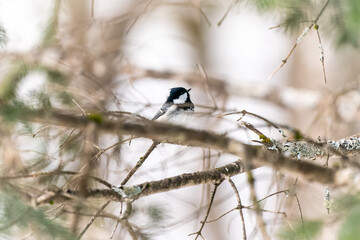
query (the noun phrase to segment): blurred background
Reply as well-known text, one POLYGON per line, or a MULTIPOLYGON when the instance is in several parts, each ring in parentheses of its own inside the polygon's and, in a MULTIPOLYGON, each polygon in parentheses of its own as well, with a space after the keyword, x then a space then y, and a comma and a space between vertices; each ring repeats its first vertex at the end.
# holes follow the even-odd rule
MULTIPOLYGON (((258 136, 242 127, 237 120, 242 115, 234 115, 218 118, 223 113, 245 110, 255 113, 276 123, 294 127, 312 139, 336 140, 350 136, 359 132, 358 116, 360 107, 358 53, 360 4, 357 0, 305 1, 291 0, 250 1, 182 0, 174 1, 106 0, 49 1, 33 0, 0 0, 0 7, 0 81, 0 98, 3 103, 13 106, 25 105, 34 108, 51 108, 74 114, 117 111, 135 113, 151 119, 165 100, 171 87, 191 88, 191 97, 195 107, 195 115, 186 127, 222 133, 246 143, 256 144, 251 140, 258 140, 258 136), (296 43, 296 49, 288 55, 296 43), (272 73, 283 63, 283 67, 272 73)), ((77 130, 27 123, 10 123, 1 122, 1 170, 2 174, 52 171, 56 169, 78 171, 81 167, 80 154, 85 144, 83 132, 77 130)), ((189 234, 198 231, 207 208, 213 186, 206 185, 187 188, 142 198, 134 203, 134 213, 130 219, 142 239, 193 239, 189 234)), ((275 238, 284 226, 294 228, 290 222, 299 220, 301 216, 305 219, 317 219, 328 216, 323 204, 325 186, 295 179, 266 167, 253 170, 258 200, 274 193, 281 192, 263 202, 261 207, 270 211, 263 214, 270 236, 275 238)), ((160 144, 130 181, 130 185, 196 171, 210 169, 235 161, 236 157, 213 150, 160 144)), ((136 139, 111 149, 102 155, 91 173, 117 186, 126 174, 151 144, 151 140, 136 139)), ((203 233, 204 239, 239 239, 243 235, 239 214, 235 211, 214 222, 206 224, 203 233)), ((84 235, 84 239, 132 239, 122 227, 115 228, 116 220, 99 217, 84 235)), ((17 191, 27 191, 36 196, 50 186, 62 188, 69 179, 63 176, 50 176, 46 178, 16 180, 17 191)), ((215 219, 238 204, 229 184, 221 184, 208 220, 215 219)), ((2 228, 3 239, 49 239, 36 227, 25 228, 25 222, 21 228, 2 228)), ((263 239, 257 227, 256 213, 252 210, 244 209, 248 239, 263 239)), ((279 141, 289 140, 260 120, 246 115, 242 120, 252 123, 268 136, 279 141)), ((242 198, 242 204, 248 207, 252 204, 246 175, 233 177, 242 198)), ((100 148, 105 148, 125 138, 119 134, 98 136, 95 144, 100 148)), ((324 228, 315 239, 336 239, 340 222, 324 228)), ((69 227, 71 215, 63 211, 58 219, 63 226, 69 227)), ((120 203, 111 203, 106 211, 119 216, 120 203)), ((86 206, 90 215, 104 203, 95 201, 86 206)), ((83 216, 78 225, 79 233, 92 216, 83 216)), ((316 159, 319 164, 323 165, 327 159, 316 159)), ((13 116, 4 115, 2 120, 13 116)), ((49 215, 55 217, 54 209, 49 215)))

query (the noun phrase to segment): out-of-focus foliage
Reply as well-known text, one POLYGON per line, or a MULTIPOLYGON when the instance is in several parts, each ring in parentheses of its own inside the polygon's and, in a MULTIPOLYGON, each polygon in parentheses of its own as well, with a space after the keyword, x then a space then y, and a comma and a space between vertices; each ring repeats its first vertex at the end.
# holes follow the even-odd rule
POLYGON ((0 232, 6 235, 14 236, 17 232, 21 232, 21 228, 22 229, 31 225, 31 230, 41 233, 41 236, 48 235, 49 239, 77 239, 67 228, 63 226, 63 223, 59 223, 57 219, 51 219, 45 215, 44 210, 39 208, 39 209, 34 208, 28 205, 25 205, 24 202, 15 196, 7 195, 3 193, 0 193, 0 232))
POLYGON ((60 0, 56 0, 54 5, 53 12, 50 17, 50 18, 47 23, 46 29, 44 30, 42 39, 42 43, 44 46, 51 45, 54 41, 56 36, 58 21, 60 6, 60 0))
POLYGON ((341 214, 345 216, 344 221, 340 229, 338 237, 339 240, 354 240, 359 239, 360 233, 360 199, 358 195, 354 195, 350 196, 346 196, 339 200, 338 205, 338 210, 341 214))
POLYGON ((350 44, 357 47, 359 46, 360 28, 360 1, 354 0, 348 0, 344 1, 334 1, 333 5, 334 10, 338 10, 332 17, 329 22, 334 26, 333 31, 334 29, 334 34, 336 38, 337 44, 340 45, 350 44))
POLYGON ((299 222, 295 224, 294 229, 287 228, 287 229, 282 231, 279 235, 279 238, 284 240, 291 239, 316 239, 320 231, 323 224, 321 221, 305 221, 303 224, 299 222))
MULTIPOLYGON (((336 201, 335 206, 333 209, 336 216, 339 216, 335 221, 341 222, 341 227, 339 228, 338 237, 337 239, 342 240, 355 240, 359 239, 360 233, 360 199, 358 195, 348 195, 342 197, 336 201)), ((289 227, 280 232, 279 237, 282 239, 316 239, 318 234, 326 224, 327 218, 323 219, 319 219, 318 221, 305 221, 303 225, 301 223, 297 223, 294 229, 289 227)), ((330 224, 334 224, 334 220, 330 220, 330 224)))
POLYGON ((321 12, 323 12, 317 24, 321 27, 320 30, 333 37, 334 41, 337 46, 341 46, 350 45, 355 47, 359 47, 360 27, 360 1, 356 0, 325 0, 321 1, 315 0, 256 0, 254 1, 248 1, 248 4, 253 4, 260 12, 275 12, 278 17, 280 14, 280 23, 282 28, 287 32, 292 33, 301 31, 306 27, 316 20, 321 12))
POLYGON ((17 101, 13 101, 12 104, 3 105, 0 110, 0 113, 2 117, 2 120, 6 122, 8 124, 15 123, 16 121, 19 117, 24 117, 26 120, 26 115, 32 111, 32 109, 27 106, 22 102, 17 101))
MULTIPOLYGON (((16 99, 16 91, 19 84, 26 76, 33 72, 39 71, 45 74, 46 78, 50 83, 55 84, 61 85, 63 86, 67 84, 66 78, 60 71, 44 66, 37 64, 28 64, 22 61, 19 61, 12 63, 9 69, 3 78, 0 84, 0 100, 6 102, 16 99)), ((46 97, 46 92, 37 92, 39 93, 34 95, 37 99, 41 106, 45 106, 47 107, 51 106, 50 98, 46 97), (43 101, 46 100, 46 103, 43 101)), ((66 103, 70 102, 68 93, 61 91, 56 91, 53 96, 58 97, 61 102, 66 103)))
POLYGON ((6 44, 8 40, 5 29, 1 26, 3 25, 0 25, 0 46, 2 46, 6 44))
POLYGON ((18 83, 29 73, 29 69, 27 65, 23 62, 17 62, 12 64, 6 75, 2 78, 2 80, 0 84, 0 99, 3 101, 7 101, 15 97, 15 94, 18 83))
POLYGON ((154 236, 159 234, 159 232, 164 226, 167 222, 169 218, 170 217, 166 214, 166 210, 163 206, 155 204, 150 204, 148 205, 142 206, 140 207, 134 206, 132 214, 130 220, 137 221, 139 221, 135 219, 143 219, 141 222, 141 226, 139 226, 143 235, 149 237, 154 236))
POLYGON ((160 206, 154 205, 150 205, 149 207, 148 205, 147 212, 148 214, 151 222, 150 224, 154 226, 161 226, 165 218, 165 210, 160 206))

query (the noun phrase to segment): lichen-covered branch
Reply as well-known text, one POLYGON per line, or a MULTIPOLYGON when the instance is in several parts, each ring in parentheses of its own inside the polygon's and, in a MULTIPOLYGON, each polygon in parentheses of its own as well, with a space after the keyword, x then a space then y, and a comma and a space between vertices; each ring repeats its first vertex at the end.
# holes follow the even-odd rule
POLYGON ((349 156, 358 155, 360 152, 360 138, 357 136, 352 136, 352 137, 341 139, 337 141, 331 140, 324 142, 320 142, 316 145, 305 141, 301 141, 289 142, 277 144, 277 148, 278 148, 285 154, 300 160, 301 159, 312 159, 325 156, 326 154, 333 155, 334 151, 345 156, 349 156), (325 151, 326 149, 330 149, 330 151, 325 151))
MULTIPOLYGON (((191 173, 187 173, 176 176, 155 181, 145 182, 137 185, 126 187, 113 187, 113 189, 101 189, 89 190, 87 197, 105 198, 116 201, 122 201, 127 198, 135 199, 150 195, 186 187, 209 183, 215 184, 227 178, 244 172, 245 171, 250 170, 245 168, 240 160, 239 160, 222 167, 210 170, 191 173)), ((249 149, 248 156, 256 161, 257 158, 265 157, 266 160, 269 161, 269 165, 277 165, 281 166, 280 169, 284 168, 296 175, 300 174, 307 179, 329 184, 334 183, 335 175, 335 170, 319 166, 309 162, 303 162, 295 160, 291 160, 294 162, 287 162, 286 157, 280 157, 278 161, 274 158, 281 156, 281 155, 265 150, 259 151, 259 154, 250 151, 249 149)), ((49 192, 37 198, 35 202, 38 204, 57 201, 63 201, 69 198, 77 197, 78 192, 76 191, 65 192, 61 191, 49 192)))
MULTIPOLYGON (((200 171, 192 173, 187 173, 176 176, 155 181, 146 182, 134 186, 126 187, 115 187, 111 190, 104 189, 90 190, 86 197, 103 197, 117 201, 122 201, 126 198, 136 199, 141 197, 176 189, 208 183, 217 183, 222 181, 226 177, 230 177, 245 171, 245 170, 240 160, 239 160, 219 168, 206 171, 200 171), (115 188, 122 188, 124 193, 120 194, 115 188), (133 189, 138 190, 135 194, 129 194, 133 189)), ((49 192, 35 199, 37 204, 45 203, 51 201, 61 201, 61 199, 65 199, 73 196, 77 196, 77 192, 73 191, 67 192, 60 191, 56 192, 49 192)))

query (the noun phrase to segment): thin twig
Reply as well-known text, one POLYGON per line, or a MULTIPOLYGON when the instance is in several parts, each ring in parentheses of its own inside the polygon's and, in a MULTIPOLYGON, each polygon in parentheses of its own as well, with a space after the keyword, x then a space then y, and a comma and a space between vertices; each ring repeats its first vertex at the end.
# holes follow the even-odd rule
POLYGON ((91 16, 93 19, 94 15, 94 1, 96 0, 92 0, 91 3, 91 16))
POLYGON ((206 214, 203 221, 201 222, 201 226, 199 230, 200 231, 198 231, 194 233, 189 234, 188 236, 194 235, 196 234, 195 240, 197 240, 200 235, 203 239, 203 237, 201 232, 205 225, 211 209, 215 196, 217 189, 220 184, 219 182, 219 184, 215 184, 215 185, 210 201, 206 214))
MULTIPOLYGON (((0 175, 0 179, 8 180, 12 179, 31 178, 41 177, 55 175, 74 175, 78 174, 78 172, 72 171, 61 171, 57 169, 56 170, 48 172, 38 172, 26 174, 9 175, 1 176, 0 175)), ((104 185, 109 188, 113 187, 112 186, 110 183, 100 178, 93 176, 87 176, 91 179, 93 179, 104 185)))
POLYGON ((242 114, 242 116, 237 120, 240 121, 244 116, 249 115, 250 115, 264 121, 265 122, 270 126, 274 127, 276 129, 284 136, 284 135, 283 131, 279 125, 271 121, 266 118, 254 113, 244 110, 240 111, 231 112, 227 113, 218 115, 217 118, 223 118, 221 117, 237 114, 242 114))
POLYGON ((262 233, 263 239, 269 240, 271 239, 266 230, 266 225, 262 217, 262 215, 260 210, 260 206, 257 200, 256 192, 255 187, 255 179, 251 171, 247 171, 248 178, 248 182, 250 187, 250 192, 251 198, 254 204, 254 206, 257 216, 257 220, 261 233, 262 233))
POLYGON ((289 53, 288 54, 285 59, 282 60, 282 62, 273 72, 267 79, 267 81, 271 80, 276 74, 287 62, 287 61, 292 54, 296 47, 297 47, 298 43, 296 42, 293 46, 289 53))
POLYGON ((279 24, 275 26, 269 27, 268 29, 270 30, 281 27, 281 26, 285 24, 284 22, 283 24, 279 24))
POLYGON ((98 153, 93 156, 90 160, 91 161, 86 162, 79 171, 78 174, 73 177, 73 179, 72 179, 65 184, 63 188, 65 188, 70 185, 71 181, 73 181, 79 177, 84 171, 88 171, 87 170, 91 164, 92 164, 100 158, 102 154, 103 154, 110 149, 122 144, 130 140, 132 138, 127 138, 127 139, 117 142, 106 148, 102 149, 99 150, 98 153))
POLYGON ((90 220, 85 227, 81 232, 78 237, 80 240, 84 234, 92 224, 94 221, 100 214, 108 205, 110 202, 109 200, 107 203, 102 206, 90 220))
POLYGON ((65 144, 68 139, 76 129, 77 128, 73 128, 70 132, 65 138, 59 146, 60 149, 64 144, 65 144))
POLYGON ((296 183, 297 185, 298 178, 296 178, 294 185, 294 189, 293 193, 296 199, 298 207, 300 214, 302 225, 303 234, 306 235, 305 230, 303 215, 301 205, 295 190, 296 183))
POLYGON ((132 238, 134 240, 138 240, 136 232, 134 231, 132 226, 129 222, 128 219, 132 212, 132 201, 128 200, 126 202, 126 209, 122 217, 121 216, 121 221, 123 225, 126 229, 132 238))
MULTIPOLYGON (((150 121, 150 120, 144 117, 139 114, 130 112, 122 111, 105 111, 102 113, 108 114, 119 115, 117 114, 122 115, 128 115, 133 116, 146 121, 150 121)), ((138 91, 137 89, 134 90, 138 91)))
POLYGON ((243 235, 243 239, 245 240, 247 239, 246 234, 245 222, 243 212, 242 210, 243 206, 241 202, 240 194, 239 193, 233 181, 228 177, 227 179, 229 182, 234 192, 237 199, 239 211, 240 216, 242 224, 243 235))
POLYGON ((34 135, 31 136, 36 137, 37 134, 45 130, 50 127, 52 127, 50 125, 46 125, 42 127, 39 129, 39 130, 32 134, 34 135))
POLYGON ((273 73, 269 76, 267 80, 271 80, 281 68, 285 65, 292 54, 300 42, 305 36, 312 27, 316 24, 326 8, 330 0, 327 0, 323 7, 319 13, 316 18, 309 26, 304 29, 302 33, 297 39, 297 40, 288 54, 285 59, 283 59, 281 64, 275 69, 273 73))
POLYGON ((78 201, 74 207, 75 211, 74 209, 74 215, 72 221, 71 228, 71 232, 75 234, 77 233, 78 223, 79 225, 81 215, 79 214, 82 206, 81 206, 79 202, 78 201))
POLYGON ((327 83, 326 73, 325 68, 324 60, 325 60, 323 47, 319 31, 319 27, 316 23, 314 27, 315 28, 319 42, 320 58, 322 69, 323 76, 325 84, 327 83))
POLYGON ((133 240, 137 240, 138 238, 135 231, 134 230, 132 226, 127 219, 123 219, 122 222, 123 225, 126 229, 130 235, 132 239, 133 240))
MULTIPOLYGON (((268 198, 281 193, 286 193, 290 190, 287 189, 286 190, 282 190, 278 191, 266 196, 266 197, 263 198, 257 201, 257 203, 263 202, 262 201, 267 199, 268 198)), ((248 206, 251 207, 255 205, 253 205, 248 206)))
MULTIPOLYGON (((214 222, 218 220, 231 212, 236 210, 240 207, 238 206, 234 208, 224 213, 218 217, 212 220, 208 220, 207 222, 209 223, 210 222, 214 222)), ((288 190, 281 190, 283 191, 279 191, 271 194, 257 201, 257 203, 259 203, 264 200, 270 197, 278 194, 284 192, 288 192, 288 190)), ((253 204, 249 206, 242 206, 242 208, 251 209, 249 210, 254 210, 256 209, 251 208, 255 205, 253 204)), ((259 210, 261 211, 265 211, 267 210, 261 209, 259 210)), ((282 214, 284 213, 279 213, 282 214)))
POLYGON ((154 140, 152 144, 147 151, 138 161, 135 166, 131 169, 127 175, 121 183, 121 185, 125 185, 128 181, 133 175, 142 165, 149 156, 159 143, 160 142, 155 141, 154 140))
POLYGON ((235 5, 237 1, 236 0, 232 0, 231 4, 230 4, 225 13, 218 23, 217 25, 220 26, 223 22, 229 13, 230 11, 235 5))
POLYGON ((135 18, 129 26, 127 30, 125 31, 126 35, 127 35, 139 19, 144 12, 146 12, 147 8, 149 8, 151 4, 154 1, 150 0, 145 4, 144 8, 139 12, 141 13, 136 14, 136 17, 135 18))
MULTIPOLYGON (((192 1, 189 2, 191 6, 192 6, 199 11, 199 12, 205 20, 209 27, 210 25, 211 27, 211 23, 209 19, 206 15, 204 11, 202 10, 200 5, 198 6, 192 1)), ((202 2, 200 1, 199 1, 200 3, 202 2)))
POLYGON ((201 64, 198 64, 196 65, 200 73, 203 77, 204 81, 205 89, 207 93, 210 97, 214 106, 214 109, 218 109, 216 101, 209 88, 208 80, 208 76, 206 72, 201 64))
POLYGON ((78 103, 73 99, 72 98, 72 103, 73 101, 82 112, 83 116, 86 116, 87 115, 86 111, 82 108, 80 104, 78 103))
POLYGON ((209 223, 217 221, 228 214, 236 210, 238 210, 238 206, 234 208, 230 210, 229 210, 226 212, 222 214, 218 217, 214 219, 206 221, 208 222, 206 223, 209 223))
MULTIPOLYGON (((120 222, 120 221, 119 219, 116 223, 116 224, 110 236, 110 239, 113 239, 113 237, 117 229, 120 222)), ((120 216, 122 214, 123 208, 123 202, 121 202, 120 205, 120 216)))
POLYGON ((303 232, 305 235, 305 229, 303 216, 301 207, 300 202, 296 193, 294 191, 294 195, 296 199, 297 203, 301 218, 303 232))
MULTIPOLYGON (((287 25, 286 21, 285 23, 278 24, 278 25, 267 28, 270 30, 278 28, 284 25, 287 25)), ((298 21, 295 23, 307 23, 312 22, 314 21, 298 21)))

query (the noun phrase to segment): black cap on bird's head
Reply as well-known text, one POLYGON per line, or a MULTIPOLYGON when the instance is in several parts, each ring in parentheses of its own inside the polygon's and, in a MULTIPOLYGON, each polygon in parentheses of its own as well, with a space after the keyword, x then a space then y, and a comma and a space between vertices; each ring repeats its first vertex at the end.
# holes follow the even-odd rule
POLYGON ((192 112, 194 112, 194 105, 191 100, 189 92, 192 88, 188 89, 188 90, 182 87, 177 87, 175 88, 171 88, 170 91, 169 96, 168 96, 166 101, 162 106, 160 110, 156 113, 152 120, 161 119, 161 118, 165 119, 165 117, 168 119, 174 119, 174 116, 180 116, 179 113, 192 112))
POLYGON ((175 87, 177 88, 172 88, 170 89, 170 93, 168 97, 166 102, 171 103, 178 104, 191 103, 189 91, 191 90, 191 88, 187 90, 185 88, 181 87, 175 87))

